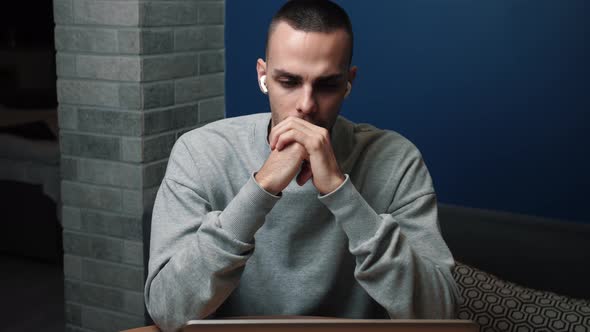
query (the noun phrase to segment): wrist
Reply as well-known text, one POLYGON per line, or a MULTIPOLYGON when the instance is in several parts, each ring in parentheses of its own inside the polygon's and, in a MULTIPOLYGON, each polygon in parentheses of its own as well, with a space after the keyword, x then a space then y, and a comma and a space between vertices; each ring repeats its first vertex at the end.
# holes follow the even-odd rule
POLYGON ((280 190, 276 190, 272 184, 271 181, 267 180, 267 177, 260 175, 260 172, 258 172, 254 174, 254 179, 259 186, 265 191, 275 196, 276 196, 282 191, 280 190))
POLYGON ((330 185, 325 188, 325 190, 321 190, 320 193, 321 196, 327 195, 335 191, 340 187, 341 187, 344 182, 346 178, 343 174, 339 173, 341 174, 336 175, 332 181, 331 180, 330 185))

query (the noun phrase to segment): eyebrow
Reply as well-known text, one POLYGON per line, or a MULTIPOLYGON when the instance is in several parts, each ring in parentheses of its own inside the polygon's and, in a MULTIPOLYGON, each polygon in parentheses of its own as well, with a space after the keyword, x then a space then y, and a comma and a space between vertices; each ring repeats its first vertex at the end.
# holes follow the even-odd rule
MULTIPOLYGON (((287 77, 289 78, 298 80, 302 80, 302 77, 299 75, 291 73, 285 70, 279 69, 274 69, 273 72, 273 76, 276 77, 287 77)), ((315 81, 331 81, 338 80, 344 77, 344 74, 340 73, 336 73, 318 77, 315 81)))

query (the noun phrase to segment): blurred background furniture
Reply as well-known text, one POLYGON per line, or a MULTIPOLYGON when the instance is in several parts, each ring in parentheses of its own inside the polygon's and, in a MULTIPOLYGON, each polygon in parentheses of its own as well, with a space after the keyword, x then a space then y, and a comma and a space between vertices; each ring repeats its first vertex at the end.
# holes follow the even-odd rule
POLYGON ((457 262, 454 275, 462 297, 457 318, 473 320, 479 324, 482 331, 590 331, 590 257, 590 224, 566 222, 441 204, 439 208, 441 231, 457 262))
POLYGON ((62 261, 61 227, 59 223, 60 183, 60 156, 57 129, 57 118, 55 109, 9 109, 0 105, 0 184, 0 197, 3 203, 3 230, 0 234, 0 253, 12 254, 49 261, 58 262, 62 261))

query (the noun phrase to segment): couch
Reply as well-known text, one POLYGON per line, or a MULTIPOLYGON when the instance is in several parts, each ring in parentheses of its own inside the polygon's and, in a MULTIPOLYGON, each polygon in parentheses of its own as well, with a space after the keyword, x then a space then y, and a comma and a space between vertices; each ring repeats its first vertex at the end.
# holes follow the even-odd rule
POLYGON ((440 204, 439 213, 441 232, 458 263, 454 275, 462 296, 459 311, 459 318, 473 320, 479 323, 482 331, 580 331, 590 332, 590 224, 568 222, 440 204))

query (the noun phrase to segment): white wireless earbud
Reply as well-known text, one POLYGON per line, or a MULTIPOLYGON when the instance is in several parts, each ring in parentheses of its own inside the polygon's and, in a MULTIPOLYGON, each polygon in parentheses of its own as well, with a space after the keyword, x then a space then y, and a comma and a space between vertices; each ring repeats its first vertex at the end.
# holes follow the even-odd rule
POLYGON ((350 80, 349 82, 348 80, 345 93, 344 98, 347 98, 349 95, 351 91, 352 87, 351 82, 350 84, 350 80))
POLYGON ((260 77, 259 82, 260 88, 263 93, 266 94, 268 93, 268 89, 266 85, 266 80, 267 76, 265 75, 264 75, 260 77))

